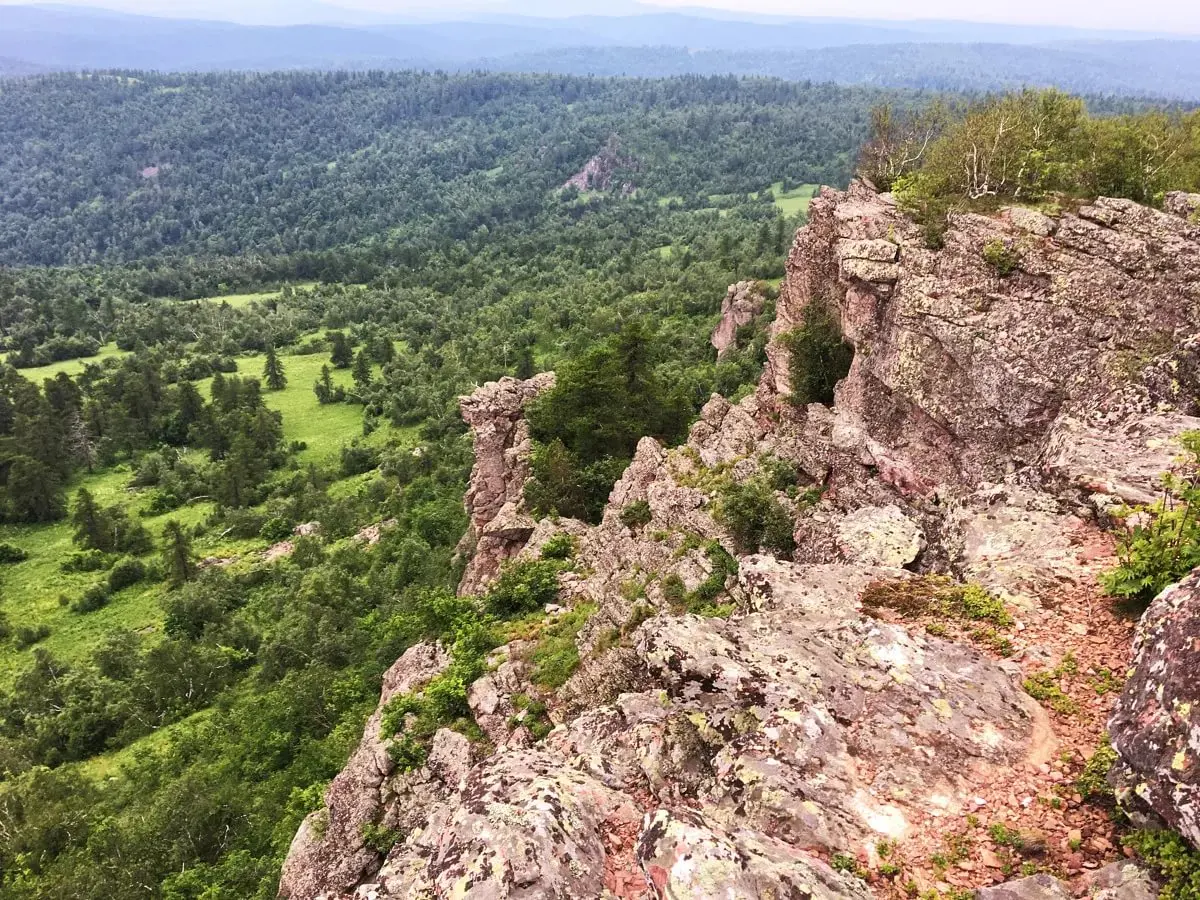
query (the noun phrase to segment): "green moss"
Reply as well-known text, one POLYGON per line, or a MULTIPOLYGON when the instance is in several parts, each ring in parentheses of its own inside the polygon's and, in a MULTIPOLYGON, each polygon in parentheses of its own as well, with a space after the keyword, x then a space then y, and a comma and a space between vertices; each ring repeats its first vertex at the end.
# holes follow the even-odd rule
POLYGON ((998 627, 1010 627, 1014 622, 1002 601, 979 585, 972 583, 960 584, 946 577, 933 575, 873 582, 864 590, 862 601, 866 610, 890 609, 906 617, 933 616, 965 622, 985 622, 998 627))
POLYGON ((1100 799, 1113 800, 1115 795, 1107 780, 1108 774, 1119 756, 1112 747, 1107 733, 1089 759, 1076 782, 1077 789, 1084 798, 1090 800, 1100 799))
POLYGON ((1031 674, 1023 682, 1024 689, 1033 698, 1061 715, 1068 716, 1078 712, 1078 704, 1061 689, 1059 682, 1063 677, 1076 674, 1079 668, 1072 654, 1068 653, 1063 662, 1053 670, 1045 670, 1031 674))

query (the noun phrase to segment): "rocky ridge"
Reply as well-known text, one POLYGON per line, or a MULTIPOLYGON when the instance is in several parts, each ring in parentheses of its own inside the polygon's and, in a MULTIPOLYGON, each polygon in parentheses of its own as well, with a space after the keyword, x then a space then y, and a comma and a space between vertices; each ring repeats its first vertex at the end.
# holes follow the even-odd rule
MULTIPOLYGON (((1114 616, 1094 580, 1109 562, 1122 504, 1144 499, 1173 460, 1172 439, 1200 425, 1171 372, 1189 372, 1200 313, 1200 228, 1186 218, 1107 198, 1055 219, 1027 209, 957 217, 937 252, 887 197, 856 183, 846 192, 823 190, 791 252, 760 389, 737 405, 714 396, 679 449, 644 438, 598 524, 529 519, 521 504, 529 438, 520 411, 554 376, 486 385, 462 403, 476 442, 463 594, 479 593, 507 559, 535 555, 555 531, 576 535, 574 570, 561 576, 560 605, 595 610, 576 635, 582 665, 557 693, 529 683, 529 639, 502 648, 467 697, 495 752, 488 754, 443 729, 424 768, 396 775, 374 716, 354 757, 297 836, 281 881, 281 897, 739 897, 856 898, 981 888, 984 900, 1073 896, 1082 890, 1113 900, 1141 900, 1154 894, 1146 874, 1123 862, 1111 821, 1082 798, 1074 782, 1099 743, 1113 698, 1105 696, 1128 662, 1133 625, 1114 616), (721 566, 717 545, 734 554, 737 544, 713 514, 725 485, 754 478, 776 459, 796 470, 799 490, 776 496, 795 522, 794 559, 742 553, 735 576, 721 566), (855 358, 831 408, 790 404, 788 351, 778 337, 801 323, 812 301, 835 303, 855 358), (987 625, 896 602, 970 581, 1004 603, 987 625), (523 722, 519 697, 542 696, 557 727, 539 742, 523 722), (386 854, 364 842, 364 825, 393 828, 397 841, 386 854), (644 500, 650 522, 631 530, 620 511, 644 500), (690 602, 716 578, 725 608, 690 602), (1013 880, 1021 861, 1062 874, 1013 880), (1005 275, 986 259, 1001 246, 1014 267, 1005 275), (998 835, 1021 834, 1021 851, 998 835), (1026 688, 1045 685, 1040 705, 1026 688)), ((1159 599, 1139 628, 1134 669, 1112 723, 1113 740, 1132 795, 1195 842, 1197 735, 1192 720, 1196 586, 1190 581, 1159 599)), ((434 675, 443 650, 417 646, 396 665, 410 680, 385 682, 385 698, 434 675)))

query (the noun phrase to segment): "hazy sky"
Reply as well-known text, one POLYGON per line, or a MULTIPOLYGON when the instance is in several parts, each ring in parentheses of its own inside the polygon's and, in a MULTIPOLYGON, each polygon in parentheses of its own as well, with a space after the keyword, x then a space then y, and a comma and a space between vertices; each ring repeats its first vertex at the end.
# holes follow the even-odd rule
MULTIPOLYGON (((1078 27, 1200 33, 1200 3, 1195 0, 1062 0, 1006 0, 1002 3, 972 4, 952 0, 826 0, 652 0, 655 6, 708 6, 737 11, 802 16, 891 19, 917 19, 928 18, 1073 26, 1078 27)), ((634 0, 331 0, 332 5, 391 14, 419 14, 423 18, 447 16, 462 10, 489 10, 537 15, 628 11, 634 0)), ((276 15, 294 19, 312 0, 162 0, 66 0, 76 5, 91 5, 159 15, 183 15, 200 17, 274 20, 276 15)), ((0 3, 21 3, 29 0, 0 0, 0 3)))

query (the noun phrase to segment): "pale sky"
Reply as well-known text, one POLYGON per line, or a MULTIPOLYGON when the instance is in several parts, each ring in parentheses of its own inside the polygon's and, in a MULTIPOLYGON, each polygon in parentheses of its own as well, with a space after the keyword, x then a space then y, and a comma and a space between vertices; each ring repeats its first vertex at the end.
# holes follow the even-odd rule
MULTIPOLYGON (((713 7, 740 12, 795 16, 885 19, 946 19, 966 21, 1072 26, 1082 28, 1158 31, 1200 34, 1200 3, 1195 0, 1060 0, 1007 0, 1001 3, 965 4, 960 0, 906 0, 902 5, 892 0, 668 0, 652 0, 656 7, 713 7)), ((451 18, 464 11, 493 11, 513 14, 556 15, 576 13, 628 13, 635 0, 429 0, 332 0, 331 6, 402 16, 415 14, 423 18, 451 18)), ((154 15, 273 20, 276 15, 294 19, 313 0, 149 0, 67 0, 74 5, 86 5, 154 15)), ((26 3, 30 0, 0 0, 2 4, 26 3)))

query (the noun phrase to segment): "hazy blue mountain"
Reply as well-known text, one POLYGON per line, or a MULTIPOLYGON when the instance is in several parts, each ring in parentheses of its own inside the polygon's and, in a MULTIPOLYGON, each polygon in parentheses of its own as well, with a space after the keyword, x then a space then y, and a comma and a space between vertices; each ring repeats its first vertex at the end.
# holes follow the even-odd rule
MULTIPOLYGON (((22 75, 51 70, 120 69, 190 71, 297 68, 402 68, 481 69, 637 76, 737 74, 945 90, 994 90, 1024 85, 1052 85, 1076 92, 1200 100, 1200 40, 1116 40, 1123 35, 1070 29, 941 22, 872 22, 825 19, 736 20, 679 12, 547 18, 495 14, 485 21, 391 24, 269 26, 140 16, 81 7, 0 5, 0 75, 22 75)), ((306 1, 296 8, 308 15, 337 15, 339 8, 306 1)))

